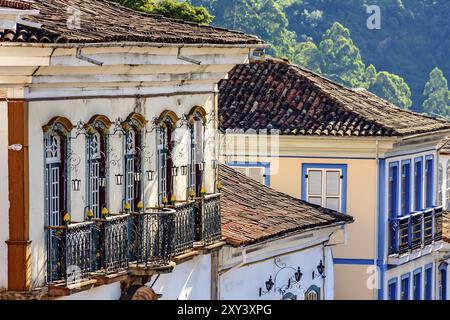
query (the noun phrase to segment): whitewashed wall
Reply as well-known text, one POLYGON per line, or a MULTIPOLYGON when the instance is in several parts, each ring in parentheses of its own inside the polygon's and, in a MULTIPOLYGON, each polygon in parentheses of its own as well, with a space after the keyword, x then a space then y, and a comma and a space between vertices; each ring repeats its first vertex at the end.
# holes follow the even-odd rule
POLYGON ((8 229, 9 223, 9 219, 8 214, 9 210, 8 187, 8 143, 7 102, 0 102, 0 290, 7 287, 7 275, 8 271, 7 256, 7 244, 4 242, 8 240, 9 231, 8 229))
MULTIPOLYGON (((191 260, 176 266, 172 273, 161 275, 152 288, 159 294, 162 294, 161 300, 211 300, 211 254, 197 256, 191 260)), ((153 279, 146 285, 149 285, 155 280, 153 279)))
MULTIPOLYGON (((79 120, 86 122, 93 116, 97 114, 106 115, 112 122, 119 117, 124 120, 128 115, 134 111, 142 113, 150 122, 164 111, 168 109, 176 112, 179 117, 187 113, 195 106, 203 106, 209 114, 214 106, 214 93, 209 94, 183 95, 164 97, 141 98, 138 104, 134 98, 95 99, 50 101, 34 101, 29 104, 29 118, 33 120, 29 124, 29 134, 30 172, 30 237, 32 241, 32 277, 35 287, 44 284, 45 278, 45 261, 46 257, 44 229, 45 220, 44 211, 44 176, 43 135, 42 128, 52 117, 63 116, 67 118, 75 125, 79 120)), ((82 181, 81 190, 77 192, 71 192, 71 201, 69 210, 73 221, 83 220, 86 203, 86 193, 85 189, 86 175, 85 140, 84 136, 80 136, 75 140, 71 140, 71 146, 74 151, 81 156, 81 163, 77 168, 77 173, 72 171, 72 178, 77 174, 82 181)), ((110 174, 110 180, 109 209, 111 213, 117 213, 122 209, 123 186, 116 186, 114 177, 120 170, 116 167, 111 167, 110 174)), ((213 155, 214 149, 208 149, 206 155, 206 182, 205 187, 207 192, 214 192, 214 172, 210 165, 213 155)), ((146 206, 156 206, 157 192, 157 178, 152 182, 146 183, 145 192, 146 206)), ((186 198, 186 176, 175 177, 175 190, 178 200, 186 198)), ((155 132, 146 135, 145 142, 153 153, 151 169, 156 170, 155 132)), ((122 156, 122 140, 118 138, 111 138, 110 142, 116 151, 122 156)), ((187 152, 181 152, 182 157, 175 160, 177 165, 187 164, 187 152)), ((214 120, 208 124, 207 136, 214 133, 214 120)), ((149 165, 145 163, 144 171, 150 169, 149 165)), ((122 164, 120 172, 124 169, 122 164)))
POLYGON ((120 282, 116 282, 111 284, 93 288, 93 289, 75 294, 68 296, 55 299, 57 300, 114 300, 119 300, 121 296, 120 282))
POLYGON ((280 300, 283 296, 280 292, 273 289, 267 294, 259 296, 259 288, 266 292, 265 283, 272 275, 272 280, 276 282, 275 287, 281 287, 288 284, 288 278, 293 278, 296 270, 299 266, 303 275, 299 286, 294 286, 283 294, 291 293, 296 296, 298 300, 303 300, 306 292, 313 284, 321 289, 321 299, 334 300, 334 267, 331 247, 324 246, 335 228, 333 227, 317 231, 303 234, 284 239, 275 240, 259 245, 255 245, 247 248, 246 259, 242 254, 241 249, 228 247, 222 248, 219 261, 219 299, 224 300, 280 300), (325 278, 317 277, 313 279, 312 274, 314 270, 317 274, 317 267, 321 259, 325 266, 325 278), (276 266, 275 259, 279 259, 276 266), (285 264, 286 268, 279 268, 285 264))

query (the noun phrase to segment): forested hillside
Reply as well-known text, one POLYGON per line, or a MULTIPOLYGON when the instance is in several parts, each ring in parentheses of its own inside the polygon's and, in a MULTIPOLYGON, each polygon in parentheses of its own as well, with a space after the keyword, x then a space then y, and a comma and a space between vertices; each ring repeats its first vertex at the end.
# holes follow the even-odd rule
POLYGON ((267 0, 114 0, 124 5, 147 12, 160 14, 170 17, 235 29, 256 35, 272 44, 272 49, 268 52, 274 56, 288 58, 291 62, 305 66, 338 82, 354 87, 363 87, 403 108, 415 110, 436 116, 450 117, 450 94, 446 77, 450 75, 450 24, 448 20, 450 13, 450 0, 267 0), (369 29, 366 23, 371 14, 366 12, 369 5, 378 5, 381 11, 381 29, 369 29))
POLYGON ((212 24, 241 30, 258 35, 274 45, 274 55, 288 57, 292 62, 301 64, 347 85, 364 87, 402 107, 434 114, 450 116, 450 96, 445 75, 450 76, 450 25, 447 20, 450 15, 450 1, 446 0, 294 0, 189 0, 193 5, 205 7, 215 17, 212 24), (367 5, 378 5, 381 10, 381 30, 368 30, 366 22, 370 15, 366 11, 367 5))

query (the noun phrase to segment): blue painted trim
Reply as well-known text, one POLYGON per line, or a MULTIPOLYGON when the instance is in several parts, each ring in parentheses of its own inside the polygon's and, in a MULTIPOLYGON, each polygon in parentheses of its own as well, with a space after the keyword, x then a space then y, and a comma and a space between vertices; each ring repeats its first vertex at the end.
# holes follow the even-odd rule
POLYGON ((397 300, 398 290, 398 278, 393 278, 388 281, 388 300, 397 300), (393 297, 390 295, 391 291, 391 286, 394 285, 395 285, 393 294, 394 293, 393 297))
POLYGON ((341 212, 346 214, 347 210, 347 164, 332 164, 310 163, 303 163, 301 173, 301 199, 307 202, 306 191, 306 180, 305 176, 308 169, 341 169, 343 178, 342 181, 342 208, 341 212))
POLYGON ((389 165, 389 171, 388 192, 389 192, 388 197, 388 201, 391 196, 390 192, 392 192, 393 203, 388 203, 389 214, 391 219, 395 218, 399 216, 399 200, 398 202, 399 196, 399 163, 400 162, 396 161, 394 162, 390 162, 389 165), (390 187, 390 179, 393 179, 393 188, 391 191, 390 187))
POLYGON ((334 258, 333 260, 334 264, 347 265, 374 265, 374 260, 372 259, 361 259, 343 258, 334 258))
POLYGON ((420 300, 422 299, 422 268, 418 268, 413 271, 412 284, 413 282, 413 293, 412 291, 413 297, 412 295, 413 300, 420 300), (415 285, 415 281, 416 275, 419 275, 418 288, 418 298, 416 299, 416 293, 414 289, 416 289, 417 291, 417 287, 415 285))
POLYGON ((386 265, 385 264, 385 243, 386 221, 385 215, 386 195, 386 159, 379 159, 378 168, 378 210, 378 229, 377 242, 378 246, 377 259, 377 265, 380 277, 379 278, 378 300, 384 300, 384 281, 386 265))
POLYGON ((270 163, 268 162, 245 162, 233 161, 226 164, 230 165, 228 166, 235 167, 261 167, 265 168, 265 185, 269 187, 271 182, 270 179, 270 163))

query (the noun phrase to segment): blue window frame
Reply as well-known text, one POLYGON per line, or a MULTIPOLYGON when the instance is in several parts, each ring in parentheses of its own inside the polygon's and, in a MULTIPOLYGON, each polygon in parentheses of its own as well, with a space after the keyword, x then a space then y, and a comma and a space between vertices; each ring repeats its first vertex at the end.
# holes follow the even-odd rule
POLYGON ((415 201, 414 199, 415 208, 413 208, 417 211, 421 211, 423 208, 423 160, 421 156, 420 158, 416 158, 414 162, 414 191, 415 189, 414 195, 415 201))
POLYGON ((401 213, 403 216, 409 214, 411 211, 410 197, 411 187, 411 162, 412 161, 408 160, 402 162, 402 166, 401 187, 401 213))
POLYGON ((410 298, 410 275, 409 273, 404 275, 401 278, 401 285, 400 300, 409 300, 410 298))
POLYGON ((422 269, 420 268, 418 269, 416 269, 413 274, 413 300, 421 300, 422 296, 421 292, 422 290, 421 281, 422 283, 422 269))
POLYGON ((444 262, 439 266, 439 300, 447 300, 447 270, 448 264, 444 262))
POLYGON ((389 280, 388 285, 388 300, 397 300, 397 278, 396 278, 389 280))
POLYGON ((322 205, 323 207, 335 209, 335 207, 338 207, 340 212, 346 213, 347 197, 347 164, 332 164, 310 163, 302 163, 301 190, 301 199, 313 203, 322 205), (316 183, 315 190, 311 190, 312 180, 321 182, 316 183), (341 180, 337 187, 336 185, 336 179, 341 180), (314 180, 312 175, 309 175, 314 172, 314 180), (337 172, 341 173, 339 177, 337 172))
POLYGON ((425 193, 426 198, 425 202, 426 208, 430 208, 433 207, 433 203, 434 203, 433 199, 434 191, 433 193, 434 187, 434 159, 433 155, 429 155, 425 157, 425 184, 426 182, 425 193))
POLYGON ((425 300, 432 300, 432 287, 433 281, 432 276, 433 278, 433 271, 432 273, 433 268, 433 264, 428 264, 425 268, 425 300))
POLYGON ((388 196, 388 200, 389 216, 392 218, 396 218, 398 214, 398 162, 393 162, 395 163, 390 163, 389 168, 389 175, 388 196))
MULTIPOLYGON (((262 169, 264 170, 263 179, 266 186, 270 187, 270 163, 268 162, 244 162, 234 161, 232 162, 228 162, 227 165, 237 168, 241 168, 252 169, 250 168, 262 169)), ((246 174, 250 177, 252 175, 246 174)))

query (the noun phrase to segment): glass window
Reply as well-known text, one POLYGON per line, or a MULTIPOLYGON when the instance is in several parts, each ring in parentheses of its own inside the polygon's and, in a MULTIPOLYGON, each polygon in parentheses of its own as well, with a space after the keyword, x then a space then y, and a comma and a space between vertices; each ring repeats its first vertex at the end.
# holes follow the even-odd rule
POLYGON ((409 275, 402 277, 401 284, 401 297, 400 295, 401 300, 409 300, 410 298, 410 292, 409 294, 410 286, 410 279, 409 275))
POLYGON ((443 168, 442 164, 439 164, 438 171, 438 205, 441 206, 443 205, 443 168))
POLYGON ((406 215, 410 213, 410 179, 410 169, 411 167, 409 162, 407 163, 402 164, 402 169, 401 190, 401 211, 402 215, 406 215))
POLYGON ((398 213, 398 165, 396 164, 391 164, 389 168, 389 182, 388 197, 389 211, 389 215, 392 219, 393 218, 397 217, 398 213))
POLYGON ((426 267, 425 272, 425 300, 431 300, 432 298, 432 290, 433 278, 432 280, 433 275, 432 270, 432 266, 428 267, 426 267))
POLYGON ((389 283, 388 290, 388 300, 397 300, 397 279, 393 280, 392 279, 389 283))
POLYGON ((142 172, 141 163, 142 139, 140 130, 133 125, 130 125, 125 135, 125 178, 124 176, 125 184, 124 186, 125 190, 125 199, 130 206, 132 211, 136 209, 137 204, 141 201, 142 194, 141 179, 142 172))
POLYGON ((102 134, 103 130, 99 130, 87 137, 88 147, 88 168, 89 176, 87 190, 88 194, 87 195, 89 206, 93 213, 95 218, 101 218, 101 209, 106 206, 106 150, 106 137, 102 134))
POLYGON ((425 204, 427 209, 433 207, 433 197, 434 191, 433 193, 434 187, 433 181, 434 175, 434 161, 433 157, 427 157, 426 161, 425 176, 425 193, 426 199, 425 204))
POLYGON ((204 128, 201 116, 194 113, 194 121, 190 128, 191 146, 189 157, 189 167, 188 184, 192 192, 193 190, 198 198, 201 194, 201 190, 203 182, 203 171, 202 167, 204 162, 204 149, 204 128))
POLYGON ((164 198, 169 202, 171 199, 173 192, 173 185, 172 172, 173 162, 172 157, 173 147, 173 143, 172 139, 173 135, 173 127, 174 125, 170 119, 166 119, 163 124, 158 130, 158 141, 157 145, 158 151, 158 169, 159 203, 163 205, 163 200, 164 198))
POLYGON ((234 169, 244 174, 250 178, 254 180, 263 184, 266 184, 266 173, 265 175, 266 168, 262 166, 251 166, 241 167, 232 165, 233 169, 234 169))
POLYGON ((415 190, 414 195, 415 201, 414 200, 415 207, 413 208, 417 211, 421 211, 423 208, 423 183, 422 185, 423 177, 423 172, 422 159, 420 158, 415 160, 414 171, 414 190, 415 190))
POLYGON ((414 300, 421 300, 421 271, 414 273, 413 280, 413 295, 414 300))
POLYGON ((447 300, 447 264, 443 262, 439 268, 439 279, 438 283, 439 287, 439 299, 442 300, 447 300))

